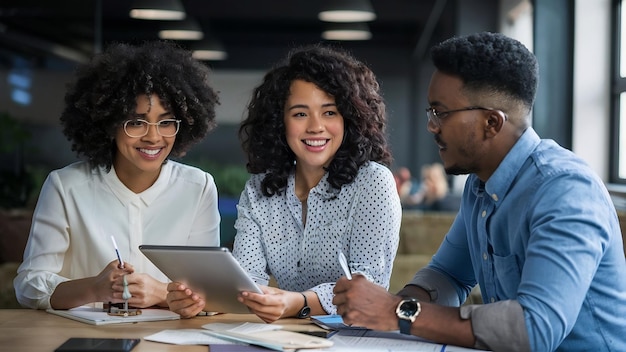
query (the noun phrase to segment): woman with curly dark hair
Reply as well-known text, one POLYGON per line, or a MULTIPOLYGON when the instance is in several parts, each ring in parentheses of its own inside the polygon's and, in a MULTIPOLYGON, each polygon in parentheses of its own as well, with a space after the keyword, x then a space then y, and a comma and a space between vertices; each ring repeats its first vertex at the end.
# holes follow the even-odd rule
MULTIPOLYGON (((306 317, 312 314, 331 314, 337 311, 332 301, 334 282, 343 274, 338 259, 339 250, 346 254, 350 269, 387 288, 398 243, 401 217, 401 208, 392 173, 388 168, 391 158, 386 133, 386 110, 375 75, 367 66, 346 52, 326 46, 314 45, 293 50, 285 61, 266 74, 262 83, 255 90, 249 104, 247 117, 240 126, 240 136, 244 150, 248 156, 248 170, 252 174, 239 201, 234 254, 242 265, 262 288, 265 294, 245 292, 238 298, 264 321, 270 322, 283 317, 306 317), (279 288, 267 287, 271 275, 275 278, 279 288)), ((192 294, 185 300, 184 286, 173 287, 171 306, 183 316, 194 316, 202 307, 202 300, 192 294)))
POLYGON ((69 85, 61 118, 64 133, 72 145, 72 149, 85 159, 50 173, 42 188, 35 212, 23 263, 19 268, 14 284, 18 300, 24 307, 65 309, 95 302, 121 302, 125 283, 132 296, 128 302, 133 307, 166 306, 167 277, 138 251, 139 244, 219 245, 219 217, 217 205, 217 190, 212 176, 202 170, 169 160, 169 156, 182 156, 195 143, 200 141, 215 125, 215 106, 218 102, 217 94, 209 84, 209 68, 193 59, 189 52, 167 42, 147 42, 141 45, 114 44, 77 69, 74 82, 69 85), (121 257, 128 261, 118 263, 113 243, 118 246, 121 257))

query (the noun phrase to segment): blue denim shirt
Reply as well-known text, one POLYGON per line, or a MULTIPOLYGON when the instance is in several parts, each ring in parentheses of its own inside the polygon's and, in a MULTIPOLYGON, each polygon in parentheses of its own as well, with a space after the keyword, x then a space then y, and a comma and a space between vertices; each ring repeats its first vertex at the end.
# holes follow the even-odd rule
MULTIPOLYGON (((531 351, 626 351, 626 263, 619 224, 614 206, 602 181, 579 157, 550 140, 541 140, 533 129, 529 127, 485 184, 472 174, 467 181, 459 214, 428 268, 448 276, 455 289, 461 303, 465 300, 471 288, 478 282, 485 303, 515 299, 522 308, 531 351)), ((507 336, 506 325, 499 324, 503 310, 499 318, 479 325, 489 327, 493 336, 507 336)))

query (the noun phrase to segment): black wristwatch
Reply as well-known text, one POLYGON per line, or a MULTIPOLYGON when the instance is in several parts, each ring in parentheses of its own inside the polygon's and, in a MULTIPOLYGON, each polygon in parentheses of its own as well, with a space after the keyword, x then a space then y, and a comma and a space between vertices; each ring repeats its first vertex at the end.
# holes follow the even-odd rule
POLYGON ((302 309, 299 312, 297 317, 300 318, 307 318, 310 314, 310 308, 308 305, 306 295, 303 293, 301 293, 304 298, 304 305, 302 309))
POLYGON ((396 313, 398 317, 400 332, 403 334, 411 335, 411 328, 412 324, 419 315, 421 311, 421 306, 418 300, 413 298, 408 298, 410 299, 405 299, 400 302, 399 303, 396 309, 396 313))

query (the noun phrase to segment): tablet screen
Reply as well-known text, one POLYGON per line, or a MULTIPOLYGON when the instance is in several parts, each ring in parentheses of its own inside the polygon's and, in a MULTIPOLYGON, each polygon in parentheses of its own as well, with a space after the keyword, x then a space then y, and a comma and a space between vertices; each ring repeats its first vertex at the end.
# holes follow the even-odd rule
POLYGON ((236 260, 228 248, 222 247, 178 246, 148 245, 142 245, 138 248, 152 262, 171 280, 181 282, 188 286, 195 292, 204 297, 206 302, 205 310, 223 313, 250 313, 247 306, 237 301, 237 295, 244 291, 263 293, 236 260))

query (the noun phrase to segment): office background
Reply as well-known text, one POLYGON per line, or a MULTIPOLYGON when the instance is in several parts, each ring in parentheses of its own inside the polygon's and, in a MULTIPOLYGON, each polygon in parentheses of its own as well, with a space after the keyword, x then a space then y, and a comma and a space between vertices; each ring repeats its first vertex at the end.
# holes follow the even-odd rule
MULTIPOLYGON (((372 67, 380 81, 389 112, 389 129, 395 161, 393 167, 406 166, 417 173, 421 165, 439 160, 435 143, 425 127, 426 89, 433 69, 427 55, 429 46, 448 37, 484 30, 502 32, 520 40, 536 53, 540 66, 540 83, 532 125, 544 138, 551 138, 583 157, 607 183, 612 182, 611 121, 611 24, 617 0, 371 0, 378 17, 369 23, 373 38, 365 41, 337 41, 332 42, 349 50, 372 67)), ((65 86, 76 64, 113 40, 136 41, 146 39, 146 21, 120 19, 120 7, 126 15, 129 1, 113 0, 60 0, 54 3, 44 0, 4 0, 0 6, 0 113, 7 112, 29 131, 30 138, 21 145, 19 152, 0 155, 2 169, 18 169, 21 162, 49 169, 61 167, 77 159, 59 128, 58 119, 62 108, 65 86), (55 31, 49 27, 50 37, 38 32, 46 23, 69 29, 87 26, 93 30, 81 34, 84 43, 80 45, 65 38, 54 38, 55 31), (27 80, 28 103, 16 102, 13 94, 16 76, 18 85, 27 80), (54 53, 59 47, 67 51, 54 53)), ((216 1, 183 0, 188 13, 204 21, 203 28, 222 40, 229 57, 222 61, 207 61, 214 71, 213 84, 221 93, 221 105, 218 111, 218 128, 188 154, 187 159, 204 158, 216 163, 241 165, 245 162, 237 137, 237 129, 253 87, 260 82, 263 74, 293 46, 322 41, 320 34, 324 24, 316 18, 323 1, 293 0, 232 0, 226 4, 216 1)), ((151 32, 157 32, 155 25, 151 24, 151 32)))

